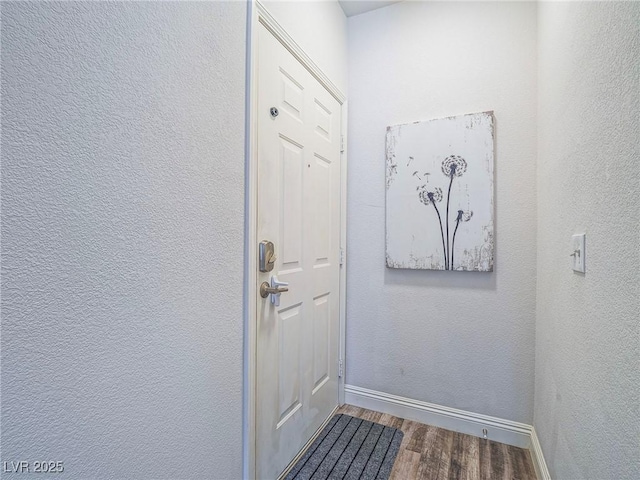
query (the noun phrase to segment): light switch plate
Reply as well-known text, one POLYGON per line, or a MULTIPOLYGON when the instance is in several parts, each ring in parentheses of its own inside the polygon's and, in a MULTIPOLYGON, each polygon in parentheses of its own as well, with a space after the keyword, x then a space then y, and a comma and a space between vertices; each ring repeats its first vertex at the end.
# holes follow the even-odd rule
POLYGON ((586 260, 585 255, 585 240, 586 234, 577 234, 572 236, 572 252, 571 256, 572 260, 572 267, 574 271, 578 272, 585 273, 586 260))

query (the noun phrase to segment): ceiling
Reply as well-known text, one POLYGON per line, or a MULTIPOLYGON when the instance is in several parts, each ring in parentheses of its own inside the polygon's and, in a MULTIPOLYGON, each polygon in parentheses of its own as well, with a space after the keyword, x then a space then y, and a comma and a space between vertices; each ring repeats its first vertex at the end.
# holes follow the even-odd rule
POLYGON ((393 0, 389 1, 385 0, 338 0, 339 3, 346 16, 349 17, 367 12, 387 6, 403 0, 393 0))

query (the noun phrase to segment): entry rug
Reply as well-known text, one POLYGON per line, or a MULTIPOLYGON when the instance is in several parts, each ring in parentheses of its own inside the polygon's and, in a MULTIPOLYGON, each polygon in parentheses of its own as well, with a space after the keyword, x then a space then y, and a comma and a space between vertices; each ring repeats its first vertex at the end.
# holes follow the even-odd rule
POLYGON ((402 431, 376 423, 343 414, 334 416, 285 478, 285 480, 322 480, 326 479, 337 480, 388 480, 403 437, 402 431))

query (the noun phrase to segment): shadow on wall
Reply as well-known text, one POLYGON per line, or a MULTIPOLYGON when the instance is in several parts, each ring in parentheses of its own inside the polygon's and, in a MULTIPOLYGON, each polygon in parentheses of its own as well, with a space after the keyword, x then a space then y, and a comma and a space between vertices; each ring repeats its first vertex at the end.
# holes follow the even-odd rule
POLYGON ((385 268, 384 279, 384 285, 406 285, 416 287, 426 287, 462 289, 496 290, 496 272, 471 272, 439 271, 385 268))

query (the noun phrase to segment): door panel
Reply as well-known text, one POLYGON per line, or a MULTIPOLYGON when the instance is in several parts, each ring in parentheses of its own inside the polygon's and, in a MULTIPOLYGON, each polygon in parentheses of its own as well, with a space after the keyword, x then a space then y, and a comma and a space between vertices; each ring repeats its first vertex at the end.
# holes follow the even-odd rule
POLYGON ((331 206, 330 202, 331 194, 331 162, 328 160, 316 154, 314 159, 316 170, 313 180, 313 188, 314 196, 313 203, 314 217, 315 221, 313 227, 313 239, 315 258, 314 266, 328 265, 331 252, 331 206))
POLYGON ((316 393, 329 379, 330 364, 329 366, 330 353, 329 349, 330 339, 330 311, 329 306, 330 298, 330 294, 326 294, 314 299, 313 332, 313 362, 314 382, 312 395, 316 393))
POLYGON ((287 140, 281 137, 282 147, 282 203, 281 207, 282 213, 280 220, 282 231, 282 243, 280 247, 282 254, 283 268, 293 268, 302 266, 303 200, 303 149, 287 140))
POLYGON ((302 312, 301 305, 295 305, 285 310, 279 312, 277 325, 278 331, 279 350, 278 363, 279 369, 278 374, 279 386, 278 390, 279 402, 279 426, 298 410, 302 406, 301 401, 300 343, 301 333, 301 317, 302 312))
POLYGON ((279 307, 258 295, 257 333, 257 419, 256 472, 259 479, 276 478, 323 423, 338 404, 339 282, 340 186, 340 105, 273 35, 260 24, 258 32, 258 238, 274 242, 276 258, 273 272, 258 274, 258 282, 270 281, 271 275, 289 283, 287 292, 281 294, 279 307), (272 106, 278 109, 277 117, 270 113, 272 106))

